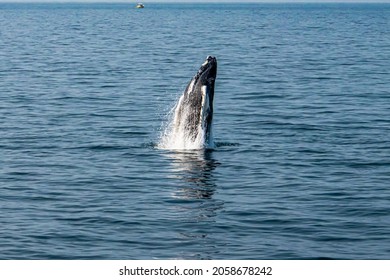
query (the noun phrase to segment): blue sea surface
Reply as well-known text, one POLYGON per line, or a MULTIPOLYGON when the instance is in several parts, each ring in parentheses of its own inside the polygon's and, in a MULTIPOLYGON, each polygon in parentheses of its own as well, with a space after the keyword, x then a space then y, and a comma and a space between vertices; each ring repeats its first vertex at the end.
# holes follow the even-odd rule
POLYGON ((0 3, 0 259, 390 259, 390 4, 149 4, 143 9, 135 9, 133 4, 10 4, 0 3), (216 56, 219 62, 214 102, 214 134, 217 147, 213 150, 166 150, 158 148, 161 133, 168 121, 168 113, 207 55, 216 56))

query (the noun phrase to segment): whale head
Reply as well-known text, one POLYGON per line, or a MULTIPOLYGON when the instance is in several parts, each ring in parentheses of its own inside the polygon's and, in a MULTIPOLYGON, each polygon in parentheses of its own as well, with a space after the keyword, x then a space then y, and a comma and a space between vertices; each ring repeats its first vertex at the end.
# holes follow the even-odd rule
POLYGON ((202 85, 203 86, 207 86, 214 87, 216 77, 217 73, 217 61, 215 57, 209 56, 208 56, 205 61, 200 68, 197 75, 194 77, 199 76, 199 81, 202 85))

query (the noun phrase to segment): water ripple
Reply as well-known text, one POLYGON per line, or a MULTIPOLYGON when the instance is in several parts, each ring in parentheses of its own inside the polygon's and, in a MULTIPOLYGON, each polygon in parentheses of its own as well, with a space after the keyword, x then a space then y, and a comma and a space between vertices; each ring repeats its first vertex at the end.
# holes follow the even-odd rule
POLYGON ((390 253, 384 244, 389 243, 390 217, 388 184, 390 171, 389 86, 389 4, 285 4, 197 4, 151 4, 141 12, 129 9, 127 4, 24 4, 0 3, 0 200, 2 209, 0 241, 1 259, 389 259, 390 253), (215 150, 181 151, 159 150, 156 144, 169 111, 206 55, 216 56, 219 62, 215 96, 214 133, 216 145, 215 150))

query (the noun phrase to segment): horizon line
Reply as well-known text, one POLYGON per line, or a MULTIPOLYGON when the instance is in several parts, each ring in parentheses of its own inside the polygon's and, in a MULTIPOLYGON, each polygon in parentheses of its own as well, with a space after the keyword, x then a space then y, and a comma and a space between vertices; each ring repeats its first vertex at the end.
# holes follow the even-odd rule
POLYGON ((299 1, 291 0, 246 0, 242 1, 236 0, 211 1, 203 0, 196 1, 192 0, 188 1, 176 1, 172 0, 156 1, 136 1, 116 0, 112 1, 104 0, 52 0, 8 0, 4 1, 0 0, 0 3, 16 4, 17 3, 34 3, 39 4, 58 3, 67 4, 65 3, 82 4, 98 4, 96 3, 105 4, 132 4, 141 2, 145 3, 154 4, 164 4, 168 3, 173 4, 218 4, 238 3, 245 4, 261 3, 278 4, 324 4, 329 3, 352 4, 383 4, 387 3, 390 4, 390 0, 376 0, 372 1, 368 0, 307 0, 297 0, 299 1))
POLYGON ((139 1, 117 0, 112 1, 106 0, 0 0, 0 3, 20 3, 24 2, 37 3, 48 3, 52 2, 63 3, 105 3, 109 4, 114 3, 129 3, 129 4, 142 2, 151 4, 158 3, 193 3, 191 4, 198 3, 390 3, 390 0, 335 0, 246 0, 242 1, 236 0, 220 0, 222 1, 214 0, 187 0, 177 1, 171 0, 153 1, 139 1))

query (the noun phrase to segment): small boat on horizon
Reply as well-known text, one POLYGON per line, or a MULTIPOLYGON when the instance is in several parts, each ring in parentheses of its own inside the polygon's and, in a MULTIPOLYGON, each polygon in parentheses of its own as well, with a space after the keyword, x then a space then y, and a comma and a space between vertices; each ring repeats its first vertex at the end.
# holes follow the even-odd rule
POLYGON ((142 3, 138 3, 136 6, 136 8, 144 8, 144 5, 142 3))

